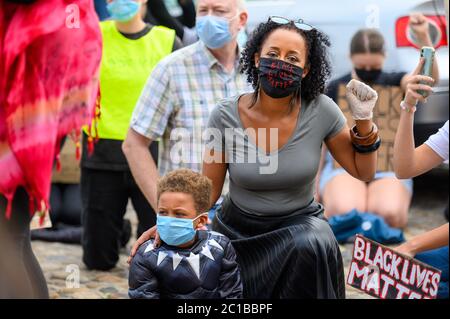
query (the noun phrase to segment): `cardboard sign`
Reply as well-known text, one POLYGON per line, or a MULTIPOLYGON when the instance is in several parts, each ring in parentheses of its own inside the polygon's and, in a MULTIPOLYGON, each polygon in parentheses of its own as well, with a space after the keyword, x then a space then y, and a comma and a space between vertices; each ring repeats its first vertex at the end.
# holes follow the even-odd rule
POLYGON ((435 299, 437 294, 439 284, 441 277, 441 271, 412 258, 402 255, 391 249, 368 239, 360 235, 357 235, 355 241, 352 260, 349 269, 347 280, 349 285, 377 298, 386 299, 435 299))
MULTIPOLYGON (((382 144, 378 151, 378 163, 377 170, 383 172, 390 171, 394 171, 393 164, 393 149, 395 137, 401 114, 400 104, 403 98, 404 94, 400 87, 386 86, 381 86, 377 85, 372 88, 378 92, 378 100, 373 112, 374 114, 373 121, 378 126, 380 136, 382 140, 382 144)), ((346 96, 346 85, 341 84, 338 89, 338 104, 346 117, 349 127, 352 127, 355 123, 352 117, 350 108, 346 96)), ((342 167, 335 161, 334 162, 334 168, 342 167)))
POLYGON ((36 212, 33 216, 33 217, 30 223, 30 230, 42 229, 45 228, 52 228, 52 223, 50 217, 49 212, 36 212), (45 214, 44 216, 44 220, 41 226, 40 220, 41 214, 45 214))
POLYGON ((79 160, 76 159, 76 147, 75 143, 71 138, 67 138, 61 151, 60 154, 61 171, 57 172, 56 167, 53 171, 52 179, 52 183, 74 184, 78 184, 80 181, 80 165, 79 160))

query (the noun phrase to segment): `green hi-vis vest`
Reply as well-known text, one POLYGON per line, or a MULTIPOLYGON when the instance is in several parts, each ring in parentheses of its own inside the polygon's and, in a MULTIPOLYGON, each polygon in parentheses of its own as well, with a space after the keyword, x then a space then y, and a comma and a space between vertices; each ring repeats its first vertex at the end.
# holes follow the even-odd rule
POLYGON ((156 26, 151 29, 149 33, 137 40, 128 39, 117 30, 114 21, 105 21, 100 23, 103 40, 103 49, 100 73, 100 98, 101 115, 97 125, 98 137, 92 128, 91 136, 103 139, 125 140, 130 123, 132 113, 149 76, 155 67, 161 60, 172 52, 175 39, 175 31, 164 27, 156 26))

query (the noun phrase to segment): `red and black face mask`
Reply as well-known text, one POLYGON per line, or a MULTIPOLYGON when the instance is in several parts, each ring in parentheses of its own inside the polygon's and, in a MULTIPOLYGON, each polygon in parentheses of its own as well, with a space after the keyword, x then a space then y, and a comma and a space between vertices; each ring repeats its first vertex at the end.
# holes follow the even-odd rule
POLYGON ((293 94, 296 90, 300 90, 303 72, 303 68, 294 65, 277 59, 265 58, 261 58, 258 69, 260 78, 261 87, 267 95, 273 98, 284 98, 293 94))

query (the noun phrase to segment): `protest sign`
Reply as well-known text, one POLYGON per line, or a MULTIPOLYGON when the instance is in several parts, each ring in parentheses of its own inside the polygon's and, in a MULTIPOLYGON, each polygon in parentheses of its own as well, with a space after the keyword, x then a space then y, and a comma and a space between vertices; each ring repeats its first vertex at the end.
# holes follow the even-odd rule
POLYGON ((347 281, 349 285, 377 298, 386 299, 435 299, 437 295, 439 283, 441 278, 441 271, 412 258, 401 254, 387 247, 366 238, 357 234, 355 241, 352 260, 349 270, 347 281))
POLYGON ((55 167, 53 171, 52 178, 52 183, 75 184, 80 183, 80 165, 79 161, 76 156, 76 144, 71 138, 67 138, 62 149, 60 153, 60 159, 61 169, 59 172, 55 167))

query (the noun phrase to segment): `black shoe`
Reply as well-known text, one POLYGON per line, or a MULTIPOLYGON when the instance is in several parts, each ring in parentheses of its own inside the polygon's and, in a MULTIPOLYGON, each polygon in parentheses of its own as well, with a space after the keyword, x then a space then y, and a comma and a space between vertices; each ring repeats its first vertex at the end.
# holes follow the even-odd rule
POLYGON ((57 242, 69 244, 81 244, 82 234, 83 230, 81 226, 73 226, 61 224, 56 224, 53 228, 49 229, 37 229, 31 231, 31 240, 37 240, 49 242, 57 242))

